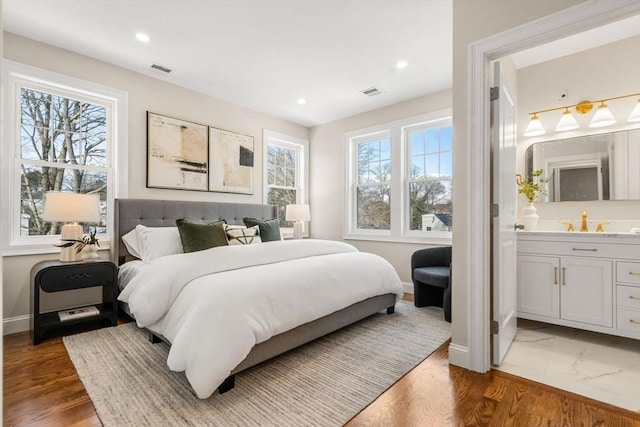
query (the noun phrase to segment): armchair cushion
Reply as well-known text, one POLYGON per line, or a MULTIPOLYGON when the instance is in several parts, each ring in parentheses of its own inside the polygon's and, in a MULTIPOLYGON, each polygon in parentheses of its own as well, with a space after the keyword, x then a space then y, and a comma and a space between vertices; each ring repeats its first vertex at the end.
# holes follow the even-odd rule
POLYGON ((439 287, 444 288, 448 288, 449 286, 450 269, 449 266, 442 266, 438 267, 423 267, 414 269, 413 273, 414 279, 420 282, 439 287))

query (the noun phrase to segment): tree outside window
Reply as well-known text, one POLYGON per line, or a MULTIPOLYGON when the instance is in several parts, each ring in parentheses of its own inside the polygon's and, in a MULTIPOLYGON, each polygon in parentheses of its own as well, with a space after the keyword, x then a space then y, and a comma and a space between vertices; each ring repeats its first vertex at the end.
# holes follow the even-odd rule
POLYGON ((276 206, 281 227, 294 227, 290 221, 285 221, 285 209, 288 204, 293 204, 297 203, 298 188, 297 187, 297 175, 298 153, 296 149, 286 147, 278 145, 273 145, 269 144, 267 147, 267 203, 276 206))
POLYGON ((357 142, 357 180, 356 197, 357 229, 389 230, 391 222, 391 210, 390 206, 391 190, 390 182, 391 178, 391 141, 389 137, 375 138, 357 142))
POLYGON ((20 182, 21 207, 20 235, 29 236, 59 234, 61 224, 53 224, 42 220, 44 194, 48 191, 60 191, 82 193, 96 193, 100 195, 102 212, 100 224, 96 227, 99 234, 106 231, 107 170, 107 113, 105 107, 37 90, 21 88, 20 136, 20 165, 21 169, 20 182))

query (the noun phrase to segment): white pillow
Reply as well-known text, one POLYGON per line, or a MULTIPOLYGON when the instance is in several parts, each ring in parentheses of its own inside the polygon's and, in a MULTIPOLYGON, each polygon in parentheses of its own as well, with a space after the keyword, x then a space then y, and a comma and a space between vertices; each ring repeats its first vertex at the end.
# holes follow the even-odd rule
POLYGON ((259 228, 258 226, 247 227, 238 225, 231 225, 225 224, 224 226, 227 237, 228 243, 230 245, 241 245, 261 243, 259 228))
POLYGON ((141 225, 137 225, 136 229, 138 237, 138 251, 141 256, 139 258, 145 262, 149 262, 159 257, 176 254, 183 253, 183 247, 177 227, 148 227, 141 225))
POLYGON ((126 248, 131 255, 137 258, 141 259, 142 257, 140 254, 138 239, 138 233, 136 229, 133 230, 126 234, 122 236, 122 240, 126 248))

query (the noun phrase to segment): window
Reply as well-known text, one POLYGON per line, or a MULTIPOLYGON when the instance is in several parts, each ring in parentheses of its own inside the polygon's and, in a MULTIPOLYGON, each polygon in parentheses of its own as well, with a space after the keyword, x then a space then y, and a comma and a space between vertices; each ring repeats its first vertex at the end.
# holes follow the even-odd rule
POLYGON ((419 125, 405 129, 406 146, 408 158, 407 179, 407 195, 409 206, 408 229, 412 231, 432 232, 445 231, 451 231, 452 201, 452 125, 440 126, 419 125))
MULTIPOLYGON (((47 191, 57 191, 98 194, 101 202, 101 219, 98 224, 84 225, 86 232, 96 230, 104 243, 108 243, 112 208, 118 185, 126 185, 126 166, 118 177, 115 172, 116 160, 126 161, 126 93, 20 64, 5 61, 2 77, 8 82, 5 108, 3 156, 3 181, 9 183, 2 195, 3 217, 10 219, 3 222, 3 247, 8 255, 57 251, 51 245, 59 242, 60 224, 47 222, 42 219, 44 196, 47 191), (117 120, 124 129, 116 129, 117 120)), ((124 196, 125 189, 120 189, 119 198, 124 196)))
POLYGON ((347 133, 346 138, 348 163, 346 213, 344 238, 351 239, 444 243, 450 242, 452 225, 452 135, 451 112, 447 110, 347 133))
POLYGON ((293 224, 285 220, 285 209, 288 204, 298 204, 307 203, 308 161, 308 141, 298 138, 271 131, 265 129, 263 137, 266 155, 264 157, 264 198, 267 204, 278 206, 278 215, 283 233, 287 238, 293 231, 293 224))

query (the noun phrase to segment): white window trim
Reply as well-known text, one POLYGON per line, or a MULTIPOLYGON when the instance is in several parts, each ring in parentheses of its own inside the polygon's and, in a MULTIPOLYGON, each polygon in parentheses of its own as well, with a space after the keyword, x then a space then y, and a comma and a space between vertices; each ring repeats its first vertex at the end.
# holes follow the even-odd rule
MULTIPOLYGON (((302 204, 308 204, 308 197, 309 191, 308 187, 309 179, 309 141, 301 138, 273 131, 267 129, 263 129, 263 203, 267 204, 268 196, 268 179, 267 175, 268 171, 267 165, 268 161, 267 148, 270 141, 274 141, 276 144, 297 150, 300 155, 297 156, 296 175, 296 182, 300 190, 296 193, 297 197, 297 203, 302 204)), ((293 227, 283 227, 281 231, 284 238, 293 238, 293 227)), ((303 225, 303 237, 309 237, 309 228, 306 221, 303 225)))
POLYGON ((404 243, 417 243, 443 245, 451 244, 452 232, 424 232, 408 230, 409 203, 406 191, 408 178, 408 158, 407 143, 405 136, 405 129, 432 123, 437 124, 451 122, 452 112, 450 108, 349 132, 345 133, 345 173, 346 179, 343 236, 344 240, 363 240, 404 243), (366 137, 387 133, 391 136, 391 157, 392 161, 391 178, 391 225, 389 230, 369 230, 357 229, 355 212, 356 206, 356 198, 355 191, 357 179, 357 169, 355 163, 356 149, 356 143, 366 137))
POLYGON ((107 166, 111 177, 108 191, 112 196, 107 202, 107 222, 110 235, 100 236, 101 249, 109 249, 113 231, 114 198, 126 198, 128 193, 128 96, 127 92, 35 67, 8 60, 2 60, 2 120, 1 124, 2 144, 0 151, 2 170, 1 178, 4 186, 0 210, 3 219, 0 231, 0 239, 3 256, 42 254, 59 252, 59 248, 52 245, 59 243, 59 236, 37 236, 25 237, 18 234, 18 223, 20 215, 20 185, 16 183, 18 162, 16 141, 20 134, 20 124, 17 116, 19 109, 19 88, 25 85, 31 88, 48 92, 53 89, 61 95, 92 102, 99 98, 107 108, 107 115, 113 115, 110 121, 111 125, 107 130, 113 137, 109 139, 108 149, 111 154, 111 164, 107 166))

